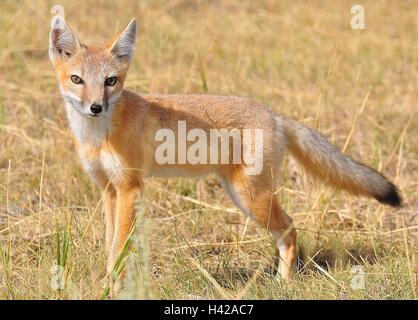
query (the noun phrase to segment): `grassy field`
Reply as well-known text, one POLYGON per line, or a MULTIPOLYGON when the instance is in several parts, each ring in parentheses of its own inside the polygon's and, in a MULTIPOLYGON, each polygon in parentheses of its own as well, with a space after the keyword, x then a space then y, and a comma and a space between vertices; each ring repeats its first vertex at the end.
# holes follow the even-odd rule
MULTIPOLYGON (((146 182, 146 191, 138 205, 138 229, 133 236, 134 247, 127 260, 128 278, 118 298, 196 299, 200 298, 267 299, 416 299, 418 264, 418 117, 418 5, 416 1, 364 1, 366 29, 353 31, 350 26, 352 1, 193 1, 189 0, 157 1, 72 1, 59 1, 65 8, 65 18, 85 43, 100 43, 109 38, 135 15, 139 25, 136 53, 127 82, 127 88, 140 92, 233 94, 256 98, 283 114, 318 129, 354 158, 382 171, 398 185, 404 198, 404 206, 397 210, 380 205, 375 201, 333 191, 309 178, 289 156, 285 158, 282 183, 277 192, 283 206, 294 219, 299 233, 300 270, 291 283, 283 283, 274 277, 272 256, 275 252, 272 238, 261 228, 241 215, 227 198, 213 176, 201 180, 173 179, 151 179, 146 182), (364 271, 365 286, 362 290, 351 285, 357 278, 354 265, 364 271)), ((56 1, 2 1, 0 8, 0 299, 99 299, 103 296, 105 280, 104 222, 100 192, 83 172, 76 156, 55 76, 47 56, 50 10, 56 1), (66 281, 60 290, 55 287, 60 271, 66 281)))

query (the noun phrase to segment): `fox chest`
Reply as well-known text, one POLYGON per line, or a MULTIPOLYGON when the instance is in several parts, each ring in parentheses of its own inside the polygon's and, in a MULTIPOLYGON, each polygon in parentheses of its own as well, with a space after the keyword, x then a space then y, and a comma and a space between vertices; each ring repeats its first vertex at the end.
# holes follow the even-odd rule
POLYGON ((101 151, 92 156, 88 157, 85 155, 80 155, 81 161, 85 170, 93 180, 99 184, 107 183, 107 179, 112 183, 117 183, 122 181, 125 175, 125 169, 123 164, 120 158, 114 153, 107 151, 101 151))

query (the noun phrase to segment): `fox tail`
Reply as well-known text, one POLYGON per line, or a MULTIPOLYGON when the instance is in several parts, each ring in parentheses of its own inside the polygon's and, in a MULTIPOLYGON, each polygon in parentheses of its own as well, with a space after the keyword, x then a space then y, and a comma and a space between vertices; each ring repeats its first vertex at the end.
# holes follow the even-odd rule
POLYGON ((397 207, 401 206, 402 200, 395 185, 385 177, 375 170, 355 161, 343 153, 326 139, 322 134, 295 121, 284 118, 284 132, 287 143, 287 148, 291 153, 305 168, 312 175, 337 188, 346 190, 355 195, 362 195, 372 197, 382 203, 397 207))

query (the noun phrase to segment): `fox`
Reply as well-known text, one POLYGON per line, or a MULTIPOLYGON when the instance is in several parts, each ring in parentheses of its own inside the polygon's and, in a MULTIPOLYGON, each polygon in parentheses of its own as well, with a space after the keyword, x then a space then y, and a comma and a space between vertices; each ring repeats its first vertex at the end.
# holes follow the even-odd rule
MULTIPOLYGON (((395 207, 401 206, 402 200, 397 187, 379 172, 349 157, 332 144, 319 132, 280 114, 256 100, 244 97, 203 94, 169 94, 135 93, 123 88, 134 53, 136 38, 136 18, 132 19, 129 24, 101 46, 89 46, 81 42, 64 18, 58 15, 52 18, 49 39, 49 57, 56 74, 69 125, 73 135, 80 162, 91 179, 102 190, 105 225, 105 243, 107 255, 106 274, 111 274, 117 259, 128 240, 135 222, 135 204, 144 189, 148 177, 198 177, 213 174, 218 178, 222 187, 239 210, 269 231, 276 243, 279 256, 278 275, 286 281, 290 281, 297 264, 297 233, 292 219, 279 204, 276 194, 283 157, 287 151, 314 177, 337 189, 345 190, 354 195, 374 198, 381 203, 395 207), (156 159, 155 154, 161 143, 156 138, 160 129, 167 128, 178 134, 180 121, 185 121, 190 129, 203 129, 206 133, 213 129, 261 129, 263 133, 263 149, 257 153, 262 155, 263 165, 257 174, 246 174, 248 163, 219 162, 215 163, 162 163, 156 159)), ((181 156, 181 150, 175 149, 175 158, 181 156)))

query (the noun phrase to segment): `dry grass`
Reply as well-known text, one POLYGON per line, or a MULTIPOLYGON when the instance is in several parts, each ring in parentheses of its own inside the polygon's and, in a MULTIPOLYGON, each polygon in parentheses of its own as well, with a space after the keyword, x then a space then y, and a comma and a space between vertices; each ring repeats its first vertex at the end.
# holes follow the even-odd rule
MULTIPOLYGON (((101 43, 135 15, 139 21, 138 47, 127 84, 130 89, 145 92, 203 92, 251 96, 264 102, 284 114, 316 127, 353 157, 383 171, 397 183, 405 199, 405 206, 399 210, 382 206, 373 201, 330 190, 308 179, 294 162, 287 157, 283 169, 283 186, 278 194, 285 209, 293 216, 300 235, 299 244, 303 268, 291 284, 280 283, 271 274, 273 243, 264 230, 242 218, 213 178, 201 180, 149 180, 141 204, 140 231, 134 241, 138 249, 130 254, 128 283, 120 298, 226 298, 343 299, 417 299, 418 167, 417 87, 418 81, 418 4, 413 1, 363 1, 366 12, 366 31, 353 31, 350 27, 350 1, 181 1, 82 1, 60 1, 65 7, 67 20, 87 43, 101 43), (362 265, 366 273, 366 289, 357 291, 350 287, 352 265, 362 265)), ((3 1, 0 5, 0 257, 0 299, 102 298, 105 272, 104 223, 99 191, 82 171, 74 152, 54 74, 47 57, 47 51, 51 1, 3 1), (51 268, 56 264, 63 265, 66 284, 63 290, 51 289, 51 268)))

